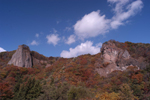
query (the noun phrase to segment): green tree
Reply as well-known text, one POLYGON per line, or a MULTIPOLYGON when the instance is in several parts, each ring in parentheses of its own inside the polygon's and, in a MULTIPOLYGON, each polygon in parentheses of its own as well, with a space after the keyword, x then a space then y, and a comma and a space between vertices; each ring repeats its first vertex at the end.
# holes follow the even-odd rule
POLYGON ((56 86, 52 83, 49 84, 51 85, 44 85, 42 88, 43 95, 42 93, 41 96, 36 100, 67 100, 67 92, 69 89, 69 84, 65 83, 63 83, 58 86, 56 86))
POLYGON ((68 100, 78 100, 84 98, 91 97, 92 96, 88 89, 84 87, 80 86, 78 87, 72 86, 69 90, 67 94, 68 98, 68 100))
POLYGON ((17 83, 14 89, 15 94, 13 99, 16 100, 32 100, 36 98, 40 95, 41 91, 41 86, 39 81, 37 79, 36 81, 34 77, 32 80, 30 77, 26 84, 25 83, 21 84, 22 83, 17 83))
POLYGON ((121 100, 130 100, 139 99, 133 95, 133 92, 128 84, 125 83, 121 85, 120 88, 120 94, 121 100))

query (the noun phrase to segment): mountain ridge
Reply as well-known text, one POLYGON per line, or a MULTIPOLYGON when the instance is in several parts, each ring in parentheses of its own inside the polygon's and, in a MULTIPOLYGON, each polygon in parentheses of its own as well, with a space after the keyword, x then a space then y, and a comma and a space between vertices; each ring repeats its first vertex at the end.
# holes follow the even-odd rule
MULTIPOLYGON (((31 57, 32 59, 35 58, 35 62, 33 62, 33 66, 31 68, 21 67, 16 66, 12 64, 10 66, 8 63, 12 56, 16 51, 1 53, 0 54, 0 99, 2 94, 6 95, 2 90, 7 90, 11 91, 4 97, 6 98, 18 98, 16 93, 21 94, 24 87, 28 87, 29 83, 27 82, 31 82, 31 78, 36 79, 35 80, 40 82, 38 87, 44 89, 42 90, 39 89, 38 95, 34 98, 39 98, 37 99, 42 100, 46 97, 43 95, 52 96, 52 95, 46 95, 53 91, 50 89, 56 90, 55 93, 60 95, 60 91, 63 87, 59 88, 59 87, 64 85, 64 89, 68 88, 67 93, 73 93, 69 91, 73 88, 78 90, 72 90, 73 91, 77 91, 80 93, 77 88, 81 88, 85 91, 82 93, 86 93, 85 90, 96 96, 90 98, 87 94, 84 98, 88 99, 89 98, 96 100, 97 96, 100 97, 104 95, 108 95, 114 92, 120 98, 122 97, 120 91, 124 91, 124 85, 127 86, 129 93, 132 95, 131 98, 137 97, 138 98, 144 98, 142 100, 146 100, 145 98, 148 98, 150 89, 149 87, 150 85, 149 80, 150 82, 149 74, 150 76, 150 44, 133 43, 129 42, 121 43, 114 40, 111 40, 104 43, 101 49, 101 53, 93 55, 87 54, 72 58, 52 57, 46 57, 34 51, 30 51, 31 57), (19 89, 16 85, 19 84, 20 88, 19 89), (68 87, 65 87, 66 82, 68 87), (18 88, 18 93, 15 89, 18 88), (6 85, 6 88, 2 87, 6 85), (51 92, 46 92, 50 90, 51 92), (49 66, 46 65, 49 64, 49 66)), ((117 100, 123 100, 122 98, 117 100)), ((31 95, 29 92, 27 94, 31 95)), ((67 94, 64 95, 67 96, 67 94)), ((60 99, 63 100, 65 99, 60 99)))
MULTIPOLYGON (((127 59, 132 58, 133 61, 134 59, 135 58, 130 56, 133 56, 128 53, 132 51, 130 50, 126 47, 125 48, 126 43, 132 44, 130 43, 132 42, 126 42, 124 43, 118 42, 114 40, 110 40, 104 43, 103 44, 100 50, 101 50, 100 52, 104 55, 101 55, 101 58, 105 58, 106 61, 103 60, 104 63, 112 63, 109 61, 111 61, 110 59, 113 59, 111 60, 115 59, 113 62, 115 63, 116 61, 117 63, 116 65, 119 66, 118 63, 120 59, 121 59, 121 57, 119 58, 114 57, 116 56, 120 56, 122 53, 122 56, 128 56, 123 58, 127 59), (112 54, 112 58, 108 53, 109 52, 112 50, 114 49, 114 51, 115 52, 110 54, 112 54), (104 49, 109 48, 111 49, 109 51, 104 49), (120 55, 115 55, 114 53, 120 53, 118 54, 120 55), (104 51, 108 52, 105 54, 103 54, 104 51), (109 60, 108 61, 108 57, 110 57, 109 60), (122 47, 119 46, 122 45, 122 47)), ((51 63, 56 61, 56 60, 60 58, 61 57, 46 57, 42 55, 35 51, 30 51, 29 47, 25 45, 20 45, 20 47, 24 47, 24 46, 28 48, 28 55, 32 57, 29 58, 31 59, 30 63, 30 67, 43 63, 50 65, 50 61, 51 63), (54 60, 52 61, 52 58, 54 60), (49 60, 49 64, 48 61, 48 60, 49 60), (51 59, 51 60, 50 60, 48 59, 51 59)), ((11 60, 7 63, 10 64, 11 64, 18 65, 13 63, 12 64, 11 60)), ((133 43, 136 44, 142 44, 140 43, 133 43)), ((145 45, 147 45, 146 43, 145 45)), ((22 53, 21 55, 23 55, 22 53)), ((135 62, 134 60, 133 62, 135 62)), ((21 67, 23 67, 22 65, 21 67)), ((135 67, 135 64, 134 65, 135 67)))

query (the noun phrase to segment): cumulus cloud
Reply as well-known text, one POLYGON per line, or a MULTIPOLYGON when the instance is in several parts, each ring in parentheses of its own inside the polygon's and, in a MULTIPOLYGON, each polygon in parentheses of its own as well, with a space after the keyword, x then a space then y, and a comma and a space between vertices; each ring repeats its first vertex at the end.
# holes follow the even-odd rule
POLYGON ((117 29, 120 25, 124 25, 126 23, 127 19, 136 14, 143 8, 143 2, 140 0, 111 0, 107 0, 110 4, 114 5, 115 3, 115 7, 111 9, 113 9, 114 15, 112 18, 108 19, 105 16, 105 15, 100 14, 100 10, 96 11, 92 11, 92 12, 83 16, 82 19, 78 20, 74 26, 74 33, 81 39, 89 38, 91 37, 95 37, 101 34, 105 34, 106 33, 110 30, 113 29, 117 29))
POLYGON ((100 48, 96 46, 93 46, 93 42, 89 41, 85 41, 87 42, 82 43, 79 45, 78 45, 74 48, 70 48, 69 51, 63 50, 60 55, 60 56, 66 58, 77 57, 78 55, 87 54, 89 54, 87 53, 94 55, 92 54, 96 54, 100 52, 100 48))
POLYGON ((111 21, 107 19, 106 20, 105 15, 101 15, 100 12, 100 10, 96 11, 94 11, 90 13, 85 15, 81 20, 77 21, 77 22, 74 26, 74 30, 76 35, 81 39, 92 37, 94 37, 100 34, 103 34, 107 32, 109 27, 108 24, 108 23, 111 21))
POLYGON ((38 32, 35 36, 38 38, 39 36, 38 32))
POLYGON ((67 38, 69 39, 64 43, 69 44, 71 44, 75 42, 76 41, 75 38, 77 38, 73 35, 71 35, 67 38))
POLYGON ((33 40, 31 43, 31 45, 38 45, 39 43, 37 41, 33 40))
POLYGON ((60 39, 58 36, 58 34, 51 34, 46 36, 47 40, 48 45, 49 44, 53 44, 54 46, 57 45, 57 44, 60 39))
POLYGON ((0 52, 5 52, 6 50, 0 47, 0 52))

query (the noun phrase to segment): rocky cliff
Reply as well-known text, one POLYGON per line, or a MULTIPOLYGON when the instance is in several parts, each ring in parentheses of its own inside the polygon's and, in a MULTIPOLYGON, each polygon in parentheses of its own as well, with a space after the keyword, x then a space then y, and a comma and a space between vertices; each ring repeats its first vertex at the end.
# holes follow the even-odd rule
POLYGON ((32 67, 32 57, 31 56, 29 47, 25 45, 19 45, 18 49, 16 51, 13 55, 11 59, 8 63, 8 64, 12 64, 16 66, 23 67, 28 67, 26 68, 31 67, 32 67))
POLYGON ((8 63, 9 65, 12 64, 16 66, 29 68, 34 67, 47 67, 52 66, 50 65, 58 59, 54 59, 57 57, 52 57, 54 58, 50 59, 49 58, 42 55, 37 52, 33 51, 30 51, 29 47, 25 45, 19 45, 17 50, 16 51, 12 56, 8 63))
POLYGON ((96 68, 96 71, 102 76, 107 76, 107 74, 108 74, 115 70, 119 70, 123 71, 127 69, 129 65, 130 66, 136 66, 137 68, 138 69, 139 69, 141 62, 140 62, 136 59, 132 58, 129 53, 126 49, 122 49, 116 46, 114 42, 115 41, 109 40, 111 41, 106 42, 102 45, 101 52, 100 60, 99 61, 100 62, 98 65, 98 62, 95 64, 96 68))
MULTIPOLYGON (((93 65, 96 71, 102 76, 106 76, 110 73, 116 70, 124 71, 125 70, 129 67, 127 66, 134 66, 138 69, 140 69, 145 68, 146 64, 146 60, 148 62, 150 58, 145 58, 144 59, 145 55, 141 56, 142 55, 135 57, 137 58, 133 57, 137 55, 137 54, 132 53, 130 49, 132 46, 133 48, 133 43, 131 46, 131 43, 127 42, 127 45, 126 43, 122 43, 112 40, 103 43, 101 50, 100 56, 98 56, 98 58, 92 60, 94 65, 93 65)), ((57 59, 57 57, 49 57, 49 58, 42 55, 34 51, 30 51, 29 47, 25 45, 20 45, 16 51, 13 55, 11 59, 8 63, 8 64, 12 64, 16 66, 23 67, 35 67, 33 68, 41 67, 43 68, 51 66, 55 61, 55 65, 57 65, 58 62, 56 61, 60 58, 57 59)), ((76 57, 79 58, 81 57, 76 57)), ((141 50, 140 48, 139 50, 141 50)))
POLYGON ((102 45, 101 51, 102 55, 101 57, 104 59, 104 62, 114 63, 119 59, 129 59, 130 57, 130 55, 128 51, 127 50, 123 50, 120 48, 116 47, 116 45, 110 41, 107 42, 102 45))

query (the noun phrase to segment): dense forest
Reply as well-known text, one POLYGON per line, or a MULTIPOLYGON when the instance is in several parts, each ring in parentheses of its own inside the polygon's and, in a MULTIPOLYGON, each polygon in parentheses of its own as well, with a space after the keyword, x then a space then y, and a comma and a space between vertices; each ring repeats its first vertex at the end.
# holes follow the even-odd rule
MULTIPOLYGON (((35 58, 48 61, 47 62, 52 65, 47 68, 45 63, 34 65, 33 68, 18 67, 13 65, 6 65, 11 58, 15 51, 8 52, 4 52, 0 53, 0 99, 3 100, 149 100, 150 98, 150 64, 149 66, 150 60, 150 44, 137 43, 133 43, 129 42, 122 43, 112 40, 111 40, 117 47, 128 50, 131 56, 136 59, 143 59, 141 60, 148 65, 145 67, 140 66, 140 70, 135 66, 130 66, 124 71, 116 70, 111 73, 106 76, 108 77, 100 76, 95 70, 95 63, 101 63, 99 59, 100 59, 101 53, 94 55, 87 54, 72 58, 66 59, 68 58, 52 57, 46 57, 34 51, 30 52, 35 58)), ((99 66, 104 68, 105 66, 99 66)))

